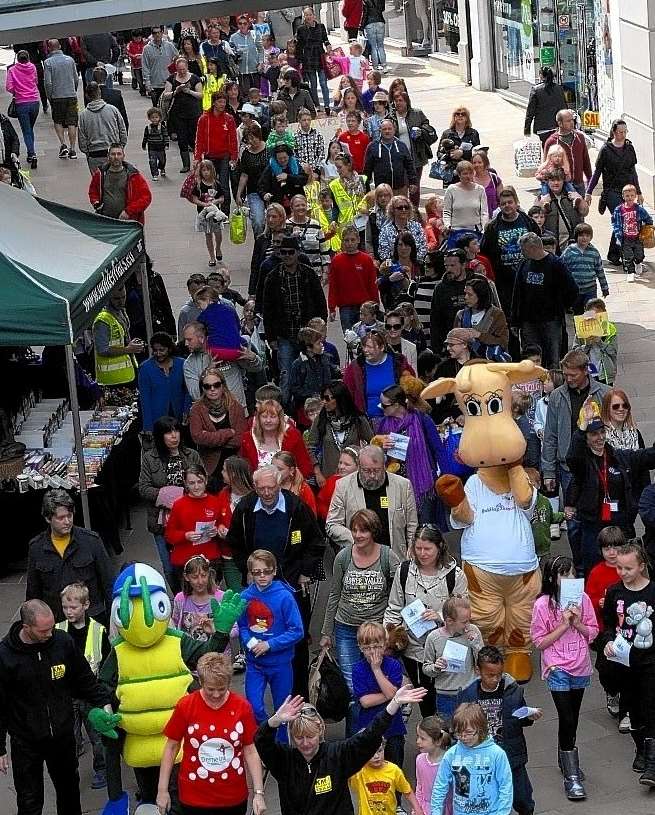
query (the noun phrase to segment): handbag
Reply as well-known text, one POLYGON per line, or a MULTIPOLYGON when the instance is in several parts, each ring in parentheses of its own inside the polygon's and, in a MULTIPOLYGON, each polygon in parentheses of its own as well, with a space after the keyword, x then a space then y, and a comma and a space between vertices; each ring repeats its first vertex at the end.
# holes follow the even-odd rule
POLYGON ((645 249, 650 249, 655 248, 655 227, 650 224, 643 224, 639 232, 639 239, 642 243, 645 249))
POLYGON ((17 118, 17 110, 15 97, 14 96, 8 106, 7 113, 8 117, 13 118, 17 118))
POLYGON ((446 185, 452 184, 455 173, 455 167, 443 160, 436 160, 431 163, 429 174, 429 177, 434 179, 441 180, 446 185))
POLYGON ((519 177, 533 177, 540 165, 542 160, 542 149, 540 139, 529 138, 514 142, 513 146, 514 150, 514 158, 516 173, 519 177))
POLYGON ((333 79, 341 76, 343 72, 340 63, 333 57, 343 57, 344 53, 342 48, 338 47, 332 49, 332 53, 328 54, 324 52, 321 55, 321 66, 328 79, 333 79))

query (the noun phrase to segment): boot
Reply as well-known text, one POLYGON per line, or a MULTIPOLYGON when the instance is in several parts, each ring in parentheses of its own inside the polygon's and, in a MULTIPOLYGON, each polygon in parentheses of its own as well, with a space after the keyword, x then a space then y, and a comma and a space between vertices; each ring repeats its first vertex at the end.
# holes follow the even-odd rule
MULTIPOLYGON (((564 776, 564 771, 562 762, 561 753, 562 752, 558 746, 558 766, 561 772, 564 776)), ((578 765, 578 773, 580 781, 583 782, 585 781, 585 774, 582 768, 578 765)))
POLYGON ((181 151, 182 167, 179 173, 190 173, 190 156, 189 151, 181 151))
MULTIPOLYGON (((586 792, 579 776, 579 761, 577 748, 573 748, 573 750, 560 752, 562 767, 564 778, 564 790, 569 800, 582 800, 586 799, 586 792)), ((655 748, 653 754, 655 759, 655 748)), ((655 768, 655 761, 653 767, 655 768)))
POLYGON ((655 787, 655 738, 645 738, 644 741, 645 765, 645 770, 641 776, 638 783, 652 787, 655 787))
POLYGON ((636 750, 632 765, 632 769, 634 772, 643 773, 646 767, 646 761, 644 749, 644 739, 642 730, 634 730, 630 732, 635 745, 636 750))

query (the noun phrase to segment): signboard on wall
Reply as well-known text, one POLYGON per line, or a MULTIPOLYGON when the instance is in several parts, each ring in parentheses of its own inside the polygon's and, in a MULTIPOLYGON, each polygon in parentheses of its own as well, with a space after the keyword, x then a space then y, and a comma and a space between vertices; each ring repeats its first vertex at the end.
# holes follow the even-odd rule
POLYGON ((555 65, 556 61, 556 51, 554 46, 542 46, 539 51, 539 59, 541 66, 545 66, 550 67, 555 65))
POLYGON ((599 111, 595 111, 585 110, 582 115, 582 125, 583 129, 596 129, 600 127, 601 120, 599 111))

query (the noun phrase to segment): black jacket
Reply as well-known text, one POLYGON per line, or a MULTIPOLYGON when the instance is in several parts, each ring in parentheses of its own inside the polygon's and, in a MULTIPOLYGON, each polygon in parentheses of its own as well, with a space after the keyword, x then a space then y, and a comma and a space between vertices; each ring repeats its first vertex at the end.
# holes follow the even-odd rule
MULTIPOLYGON (((578 520, 597 522, 602 498, 599 471, 600 458, 591 452, 587 445, 585 435, 581 430, 576 430, 572 437, 566 462, 573 476, 565 497, 566 506, 576 507, 578 520)), ((632 525, 638 510, 638 502, 645 472, 655 467, 655 446, 640 450, 619 450, 606 443, 605 448, 608 460, 608 467, 614 467, 621 473, 623 484, 623 493, 621 502, 625 508, 627 523, 632 525)))
POLYGON ((330 44, 327 32, 324 24, 317 22, 315 26, 311 27, 304 24, 299 26, 296 32, 297 48, 297 57, 301 63, 304 70, 315 71, 321 69, 321 58, 325 51, 324 46, 330 44))
MULTIPOLYGON (((275 341, 279 338, 285 338, 296 342, 298 337, 289 335, 289 328, 285 316, 286 312, 283 301, 283 277, 285 273, 280 265, 269 272, 265 280, 262 301, 262 311, 267 341, 275 341)), ((320 280, 312 268, 299 262, 297 273, 300 277, 301 305, 300 324, 304 326, 314 317, 320 317, 327 321, 328 317, 326 300, 320 280)))
POLYGON ((556 83, 548 85, 541 83, 532 88, 529 98, 524 125, 524 134, 529 136, 532 128, 535 134, 554 130, 557 128, 556 115, 559 111, 569 107, 562 87, 556 83))
POLYGON ((364 0, 363 9, 362 28, 369 24, 381 22, 385 23, 385 0, 364 0))
POLYGON ((456 313, 465 306, 464 297, 464 290, 468 280, 456 281, 446 275, 434 288, 432 299, 430 317, 430 329, 431 347, 437 356, 441 353, 447 333, 453 328, 456 313))
POLYGON ((62 559, 52 544, 49 529, 32 539, 29 545, 27 575, 26 600, 39 599, 48 604, 52 610, 56 621, 61 621, 63 617, 60 598, 60 593, 64 587, 74 582, 82 582, 88 587, 90 600, 88 615, 95 618, 99 615, 108 615, 110 610, 114 575, 111 563, 101 538, 94 532, 75 526, 71 532, 71 539, 62 559))
POLYGON ((308 181, 307 175, 301 170, 296 174, 291 174, 287 168, 287 180, 283 183, 277 180, 270 165, 268 165, 262 174, 258 187, 258 193, 263 199, 266 194, 271 193, 272 199, 265 204, 273 202, 282 204, 289 213, 290 201, 296 194, 304 195, 304 188, 308 181))
MULTIPOLYGON (((318 565, 323 557, 325 542, 312 512, 306 504, 294 494, 286 490, 282 490, 286 503, 286 510, 289 520, 287 543, 281 559, 278 563, 279 575, 294 588, 297 588, 299 575, 304 575, 310 577, 316 573, 318 565)), ((244 497, 235 508, 226 541, 232 551, 235 564, 242 574, 245 582, 247 575, 246 563, 249 556, 255 549, 255 516, 254 507, 258 500, 257 494, 253 492, 244 497)))
POLYGON ((313 119, 316 117, 316 109, 309 91, 299 86, 293 98, 287 88, 282 88, 278 94, 277 99, 284 102, 287 107, 287 115, 289 123, 297 123, 299 112, 302 109, 308 109, 313 119))
POLYGON ((104 85, 100 86, 102 100, 117 108, 123 118, 126 129, 129 134, 129 121, 124 100, 120 91, 114 88, 108 88, 104 85))
POLYGON ((114 36, 109 33, 100 33, 96 34, 83 35, 80 42, 84 62, 87 67, 92 67, 96 65, 100 62, 105 63, 115 63, 118 59, 120 55, 120 49, 114 36))
POLYGON ((353 808, 347 780, 362 768, 378 749, 382 736, 391 723, 391 717, 385 710, 378 714, 366 729, 345 740, 326 742, 321 743, 317 754, 311 762, 307 763, 299 751, 289 745, 276 742, 276 731, 265 722, 259 728, 255 736, 255 746, 263 762, 278 782, 281 815, 353 815, 353 808))
POLYGON ((4 142, 4 166, 11 170, 13 175, 15 168, 10 156, 13 152, 16 156, 20 156, 20 143, 18 135, 12 123, 8 117, 0 112, 0 132, 4 142))
POLYGON ((618 149, 610 142, 606 142, 600 149, 595 166, 595 173, 600 171, 603 183, 603 191, 613 190, 620 194, 625 185, 632 184, 637 188, 639 194, 641 191, 636 170, 637 158, 633 143, 626 139, 624 149, 618 149))
POLYGON ((307 398, 320 395, 322 391, 332 380, 341 378, 341 372, 338 366, 333 365, 328 354, 324 353, 318 356, 309 357, 306 353, 301 353, 299 357, 294 360, 291 367, 289 379, 289 387, 296 409, 302 409, 307 398))
MULTIPOLYGON (((503 673, 504 686, 502 712, 502 738, 500 745, 507 755, 511 769, 527 763, 528 759, 527 745, 523 732, 523 728, 533 725, 533 720, 528 718, 519 719, 513 716, 513 712, 525 705, 523 690, 509 674, 503 673)), ((458 693, 456 705, 464 703, 477 703, 479 699, 480 680, 479 677, 458 693)))
POLYGON ((474 148, 480 145, 480 136, 476 129, 470 127, 465 129, 464 135, 461 138, 454 129, 449 128, 443 131, 440 138, 438 149, 438 155, 439 159, 444 160, 454 166, 461 160, 471 161, 474 148), (472 144, 471 149, 465 150, 461 159, 450 159, 450 152, 454 149, 459 148, 462 143, 472 144), (444 145, 444 140, 450 140, 454 143, 454 147, 444 145))
MULTIPOLYGON (((421 132, 419 136, 415 139, 410 138, 412 158, 416 167, 421 167, 427 164, 433 156, 431 145, 437 141, 438 135, 421 109, 415 108, 410 108, 405 118, 406 124, 409 131, 415 127, 420 128, 421 132)), ((396 129, 395 134, 398 138, 398 129, 397 114, 394 107, 392 107, 389 118, 393 120, 396 129)))
POLYGON ((383 183, 389 184, 394 191, 409 185, 415 185, 417 181, 416 170, 410 152, 404 143, 395 138, 389 146, 379 140, 370 143, 366 149, 363 172, 369 184, 376 186, 383 183))
POLYGON ((18 740, 29 742, 42 742, 47 739, 69 740, 73 738, 73 699, 83 699, 98 708, 111 702, 108 691, 98 682, 83 654, 76 649, 73 640, 66 632, 55 629, 50 639, 43 643, 33 645, 24 643, 18 636, 23 623, 16 621, 0 644, 0 755, 6 754, 6 733, 18 740))
POLYGON ((525 323, 540 323, 564 318, 566 310, 572 306, 578 296, 579 290, 570 272, 560 258, 547 253, 541 261, 526 259, 522 261, 517 271, 512 299, 511 318, 508 322, 513 326, 520 327, 525 323))

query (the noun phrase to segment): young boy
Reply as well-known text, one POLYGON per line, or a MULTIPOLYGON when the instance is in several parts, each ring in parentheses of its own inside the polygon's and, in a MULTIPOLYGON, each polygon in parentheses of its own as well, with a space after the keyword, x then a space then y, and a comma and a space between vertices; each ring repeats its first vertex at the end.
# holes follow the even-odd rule
POLYGON ((278 144, 282 143, 288 146, 292 153, 295 151, 295 135, 288 127, 287 113, 281 113, 272 117, 272 129, 266 141, 266 146, 268 151, 268 155, 271 156, 273 152, 273 148, 278 144))
POLYGON ((477 235, 473 233, 466 233, 457 239, 456 243, 456 247, 465 250, 467 257, 467 262, 466 267, 467 271, 477 272, 484 275, 489 281, 495 281, 495 274, 490 260, 485 256, 480 253, 480 241, 477 235))
POLYGON ((151 107, 146 113, 149 124, 145 126, 141 149, 147 149, 152 181, 158 181, 160 177, 166 177, 166 151, 169 146, 169 139, 166 125, 162 120, 162 111, 156 107, 151 107))
POLYGON ((385 759, 385 739, 383 739, 379 748, 373 756, 360 771, 351 776, 349 783, 357 798, 357 815, 394 815, 397 811, 397 798, 399 794, 404 795, 414 815, 429 815, 429 813, 423 813, 410 784, 399 766, 385 759))
MULTIPOLYGON (((295 644, 304 637, 303 624, 296 601, 291 590, 283 580, 274 580, 277 572, 277 561, 274 555, 267 550, 257 549, 248 557, 247 568, 253 583, 240 595, 247 603, 246 610, 238 621, 240 638, 246 654, 245 693, 254 710, 256 720, 259 725, 268 718, 264 701, 266 686, 270 686, 274 709, 278 708, 291 693, 293 684, 292 664, 295 644)), ((286 728, 278 728, 279 741, 287 741, 286 728)))
POLYGON ((444 603, 442 610, 445 625, 430 632, 425 643, 423 670, 425 674, 435 678, 436 700, 436 712, 450 722, 456 707, 457 691, 466 686, 475 678, 475 658, 484 644, 479 628, 470 622, 471 612, 469 599, 459 597, 449 597, 444 603), (466 647, 465 659, 457 671, 449 670, 450 664, 442 655, 448 642, 453 642, 466 647))
POLYGON ((653 220, 644 207, 637 202, 637 188, 631 184, 626 184, 622 191, 623 203, 617 206, 612 213, 612 227, 616 243, 621 249, 623 269, 630 281, 634 280, 635 276, 640 277, 642 273, 642 265, 644 258, 644 248, 639 236, 640 229, 644 224, 653 225, 653 220))
POLYGON ((532 483, 538 491, 537 498, 531 523, 537 557, 541 561, 550 554, 551 542, 560 538, 560 525, 564 518, 564 513, 555 510, 550 499, 540 492, 541 486, 541 476, 538 470, 534 468, 526 468, 526 473, 532 483))
POLYGON ((324 345, 324 352, 329 358, 331 363, 340 368, 340 359, 338 351, 335 345, 327 340, 327 324, 323 318, 319 317, 314 317, 307 322, 307 327, 315 330, 322 334, 324 345))
POLYGON ((242 351, 239 321, 234 307, 221 301, 219 292, 214 287, 206 286, 197 291, 194 299, 201 312, 197 318, 207 329, 208 348, 213 357, 218 361, 234 361, 238 359, 242 351))
POLYGON ((608 296, 609 289, 599 251, 592 245, 593 231, 592 226, 584 222, 576 225, 574 231, 575 243, 569 245, 561 255, 561 259, 571 274, 579 290, 578 298, 573 307, 574 314, 579 315, 585 311, 589 300, 596 298, 597 292, 597 280, 600 284, 603 296, 608 296))
POLYGON ((358 110, 347 114, 346 119, 347 130, 340 133, 338 137, 339 142, 345 145, 352 158, 352 165, 355 172, 359 174, 363 172, 364 165, 364 161, 366 150, 371 141, 369 135, 361 129, 362 115, 358 110))
POLYGON ((370 115, 374 113, 373 98, 377 93, 387 93, 385 89, 381 88, 382 75, 380 71, 376 69, 369 71, 367 78, 367 82, 368 88, 361 94, 365 112, 370 115))
POLYGON ((539 204, 535 204, 529 208, 528 212, 528 216, 533 219, 540 229, 542 231, 545 221, 546 217, 546 213, 544 207, 539 204))
MULTIPOLYGON (((580 346, 587 354, 596 372, 593 377, 599 381, 612 386, 616 375, 618 352, 618 335, 616 325, 608 320, 603 320, 603 336, 595 337, 587 337, 584 343, 580 346)), ((606 304, 601 298, 595 298, 587 302, 587 312, 599 315, 607 312, 606 304)))
MULTIPOLYGON (((403 670, 402 664, 398 659, 385 655, 387 638, 384 626, 376 622, 365 622, 357 629, 357 644, 364 657, 353 665, 352 672, 353 698, 358 704, 358 717, 355 727, 356 731, 366 728, 393 696, 402 684, 403 670)), ((403 767, 406 729, 400 709, 394 716, 384 735, 386 740, 384 757, 399 767, 403 767)))
MULTIPOLYGON (((71 636, 78 651, 84 654, 93 672, 97 676, 101 664, 109 653, 111 648, 105 627, 86 614, 90 605, 88 588, 83 583, 74 583, 66 586, 60 593, 63 613, 66 619, 55 626, 59 629, 65 631, 71 636)), ((74 700, 74 729, 78 755, 84 752, 82 726, 85 729, 93 751, 93 778, 91 784, 91 789, 101 789, 106 786, 105 757, 101 737, 88 721, 87 716, 92 706, 81 700, 74 700)))
POLYGON ((477 668, 478 678, 460 692, 457 698, 457 704, 468 703, 477 703, 485 713, 491 738, 506 752, 512 775, 513 797, 512 807, 519 815, 532 815, 535 805, 532 795, 532 787, 526 768, 528 757, 527 746, 523 730, 544 715, 540 710, 528 717, 518 718, 513 715, 514 711, 525 706, 523 690, 509 674, 504 673, 504 660, 501 652, 495 646, 484 646, 477 656, 477 668))

